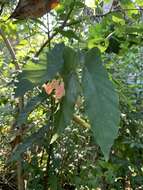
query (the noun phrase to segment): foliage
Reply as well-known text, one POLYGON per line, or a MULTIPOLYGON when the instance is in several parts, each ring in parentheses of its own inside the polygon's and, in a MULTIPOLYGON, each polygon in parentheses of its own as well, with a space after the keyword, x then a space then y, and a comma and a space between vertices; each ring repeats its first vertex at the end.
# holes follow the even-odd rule
POLYGON ((3 174, 1 179, 0 185, 2 189, 10 188, 18 186, 18 190, 24 190, 23 181, 26 181, 26 189, 47 190, 60 190, 73 189, 86 190, 99 189, 143 189, 143 180, 142 182, 143 169, 142 164, 143 158, 142 154, 143 142, 143 125, 142 118, 143 100, 142 55, 143 51, 142 44, 142 7, 143 5, 141 1, 122 0, 118 1, 100 1, 84 2, 80 0, 60 1, 60 6, 41 18, 22 20, 7 19, 18 1, 0 1, 0 2, 1 11, 0 21, 0 87, 0 109, 2 114, 0 115, 1 135, 1 148, 2 152, 0 154, 3 174), (6 183, 9 179, 9 175, 14 181, 14 183, 6 183))

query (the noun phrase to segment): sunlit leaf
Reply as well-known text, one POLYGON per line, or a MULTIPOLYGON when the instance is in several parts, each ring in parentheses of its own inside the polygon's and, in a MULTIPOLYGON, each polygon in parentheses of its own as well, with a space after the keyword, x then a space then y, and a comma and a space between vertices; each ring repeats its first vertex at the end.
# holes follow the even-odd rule
POLYGON ((58 44, 49 52, 43 52, 41 57, 37 60, 28 62, 24 68, 23 67, 23 71, 18 77, 19 82, 16 85, 16 87, 15 96, 19 96, 23 95, 26 91, 31 90, 34 86, 41 85, 45 82, 52 79, 62 70, 64 62, 63 57, 64 44, 58 44))

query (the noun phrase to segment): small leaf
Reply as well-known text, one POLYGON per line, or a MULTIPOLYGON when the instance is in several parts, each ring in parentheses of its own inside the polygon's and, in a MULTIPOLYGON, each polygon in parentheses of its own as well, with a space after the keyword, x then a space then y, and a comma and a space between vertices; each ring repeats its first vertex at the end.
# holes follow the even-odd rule
POLYGON ((122 9, 127 9, 126 13, 127 13, 128 16, 132 18, 133 13, 134 14, 138 14, 139 13, 139 9, 136 8, 136 3, 132 2, 134 1, 128 0, 121 0, 120 4, 122 9))
POLYGON ((107 72, 103 66, 101 62, 101 60, 100 53, 98 49, 92 49, 86 54, 85 61, 85 66, 82 75, 82 79, 83 93, 85 98, 86 110, 85 110, 88 116, 94 136, 96 141, 99 145, 104 155, 106 160, 107 160, 109 156, 109 152, 114 140, 117 136, 118 131, 118 127, 120 116, 118 101, 118 98, 112 83, 111 82, 108 78, 108 76, 107 72))
POLYGON ((70 30, 62 30, 58 28, 58 29, 55 30, 57 31, 61 34, 63 35, 61 36, 67 37, 69 39, 75 39, 79 41, 80 41, 80 39, 76 34, 74 31, 70 30))

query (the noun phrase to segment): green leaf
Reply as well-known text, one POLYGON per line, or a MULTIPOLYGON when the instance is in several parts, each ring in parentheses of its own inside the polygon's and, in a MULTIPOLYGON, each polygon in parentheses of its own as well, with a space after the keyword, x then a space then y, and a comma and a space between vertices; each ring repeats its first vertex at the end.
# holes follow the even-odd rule
POLYGON ((47 93, 46 95, 44 92, 37 95, 38 96, 33 97, 29 100, 27 104, 22 110, 19 114, 17 120, 16 119, 17 125, 21 125, 25 123, 26 122, 29 115, 37 106, 38 108, 39 103, 40 105, 42 101, 43 102, 47 97, 47 93))
POLYGON ((56 175, 52 175, 52 173, 49 177, 49 185, 52 190, 58 190, 58 179, 56 175))
POLYGON ((101 39, 103 38, 96 40, 98 39, 89 39, 88 42, 88 48, 90 49, 94 47, 95 47, 99 48, 101 52, 103 52, 108 48, 109 44, 109 43, 108 39, 101 39))
POLYGON ((18 78, 19 82, 19 83, 14 84, 16 85, 15 93, 15 97, 21 96, 25 94, 25 91, 26 93, 29 89, 30 90, 34 88, 34 84, 28 80, 23 78, 24 79, 20 78, 21 76, 20 74, 18 78))
POLYGON ((72 48, 68 47, 65 47, 64 50, 63 54, 64 62, 64 74, 67 74, 73 70, 75 70, 77 68, 78 64, 78 56, 77 52, 75 52, 72 48))
POLYGON ((65 47, 63 43, 55 45, 55 47, 49 52, 43 52, 41 57, 37 60, 33 61, 29 61, 25 66, 22 73, 20 74, 19 74, 18 78, 19 82, 16 84, 17 90, 16 88, 15 95, 16 97, 24 95, 24 93, 31 89, 35 86, 41 85, 45 82, 54 78, 57 74, 57 73, 61 72, 64 63, 63 56, 64 47, 65 47), (26 80, 26 84, 25 82, 26 80))
MULTIPOLYGON (((107 38, 106 39, 107 35, 107 30, 106 26, 107 27, 105 23, 100 23, 102 24, 97 24, 95 27, 94 25, 89 28, 89 36, 87 41, 87 45, 89 49, 94 48, 94 47, 99 48, 101 52, 104 52, 107 48, 109 44, 109 42, 107 38)), ((109 33, 109 30, 108 31, 109 33)))
POLYGON ((120 2, 122 9, 125 9, 129 11, 126 11, 127 15, 132 18, 132 14, 138 14, 139 12, 137 8, 136 9, 136 5, 133 1, 132 3, 132 0, 121 0, 120 2))
POLYGON ((76 34, 74 31, 70 30, 65 30, 65 31, 59 28, 57 28, 56 31, 57 31, 63 36, 68 38, 69 39, 75 39, 79 41, 80 41, 80 39, 76 34))
POLYGON ((96 49, 92 49, 86 54, 85 59, 85 66, 83 70, 82 77, 82 82, 83 92, 85 99, 86 108, 86 112, 88 116, 94 136, 96 141, 100 146, 106 160, 108 159, 110 149, 113 143, 115 138, 117 137, 120 114, 118 102, 118 98, 112 83, 111 82, 108 78, 108 76, 107 72, 103 66, 101 62, 101 59, 99 50, 95 48, 96 49))
POLYGON ((28 137, 20 144, 19 144, 13 153, 8 161, 8 162, 12 162, 20 159, 21 158, 21 154, 25 152, 25 150, 26 152, 28 148, 32 147, 33 143, 34 145, 39 144, 41 144, 42 143, 44 138, 43 138, 45 134, 46 134, 48 130, 48 126, 45 126, 41 128, 36 132, 32 134, 32 135, 28 137))
POLYGON ((118 26, 122 25, 125 25, 125 21, 121 13, 113 13, 112 16, 112 21, 118 24, 120 25, 118 26))
POLYGON ((138 5, 139 6, 143 6, 143 1, 141 0, 136 0, 136 2, 138 5))

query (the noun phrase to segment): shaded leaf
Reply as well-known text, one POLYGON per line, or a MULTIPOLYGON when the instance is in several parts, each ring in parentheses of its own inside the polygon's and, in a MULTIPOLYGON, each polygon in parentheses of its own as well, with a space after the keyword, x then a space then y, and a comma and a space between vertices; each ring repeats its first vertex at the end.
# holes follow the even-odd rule
POLYGON ((33 143, 34 145, 39 144, 41 144, 43 141, 45 133, 47 133, 48 129, 48 126, 45 126, 41 128, 36 132, 32 134, 32 135, 28 137, 20 144, 19 144, 13 153, 8 161, 8 162, 12 162, 20 159, 21 158, 21 154, 27 151, 28 148, 32 147, 33 143))
POLYGON ((70 39, 73 38, 71 39, 75 39, 79 41, 80 41, 80 39, 76 34, 75 32, 71 30, 67 30, 65 31, 58 28, 56 31, 57 31, 61 34, 63 34, 61 35, 70 39))
POLYGON ((86 108, 85 110, 88 116, 95 139, 98 144, 99 144, 104 155, 106 160, 108 159, 110 149, 114 141, 114 140, 117 136, 118 131, 118 127, 120 116, 118 101, 118 98, 112 83, 111 82, 108 78, 108 76, 107 72, 103 66, 101 62, 101 60, 100 53, 98 49, 92 49, 86 54, 85 61, 85 65, 82 76, 82 80, 83 92, 85 99, 86 108))
MULTIPOLYGON (((34 88, 34 84, 28 80, 23 78, 24 79, 19 79, 19 83, 16 84, 15 95, 15 97, 22 96, 24 94, 26 94, 24 93, 34 88)), ((18 78, 20 78, 19 76, 18 78)))
POLYGON ((21 125, 25 123, 30 113, 42 102, 47 98, 47 95, 45 93, 41 93, 37 95, 38 96, 33 97, 29 100, 27 104, 22 110, 19 114, 17 119, 16 122, 17 120, 17 125, 21 125))
POLYGON ((75 70, 77 68, 78 62, 78 56, 77 52, 73 50, 73 49, 69 47, 65 47, 64 50, 63 54, 64 62, 64 74, 67 74, 73 70, 75 70))

